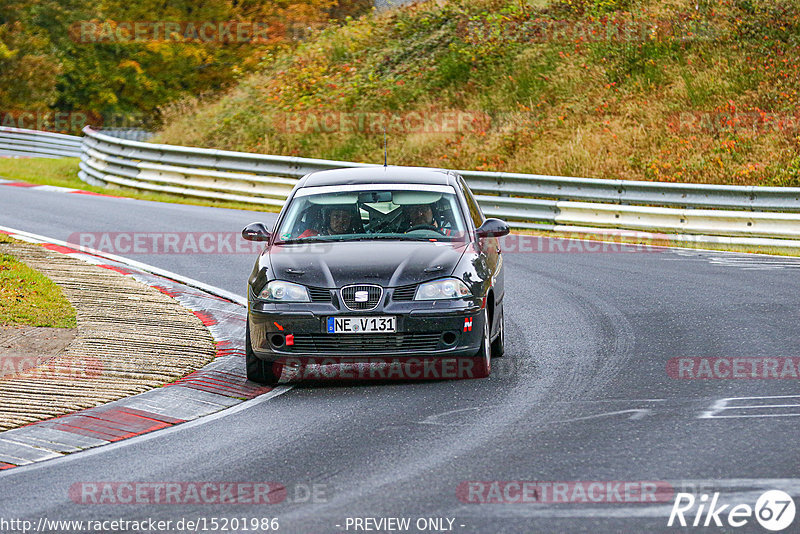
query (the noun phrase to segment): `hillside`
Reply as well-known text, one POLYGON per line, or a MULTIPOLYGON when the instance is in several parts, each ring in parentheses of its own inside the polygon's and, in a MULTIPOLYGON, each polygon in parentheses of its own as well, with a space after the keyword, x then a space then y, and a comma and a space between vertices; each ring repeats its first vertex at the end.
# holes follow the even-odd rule
POLYGON ((800 6, 777 0, 634 1, 630 0, 555 0, 531 5, 519 0, 453 0, 425 3, 367 16, 315 33, 294 52, 274 55, 220 98, 183 100, 164 109, 165 126, 156 139, 162 142, 256 152, 372 162, 382 161, 382 125, 388 125, 390 163, 590 177, 714 183, 800 186, 800 69, 800 6))
POLYGON ((257 67, 260 61, 279 50, 289 50, 310 30, 371 10, 371 0, 250 0, 246 1, 208 0, 201 3, 157 0, 3 0, 0 4, 0 125, 76 133, 85 125, 113 127, 144 127, 156 122, 156 108, 188 95, 218 93, 257 67))

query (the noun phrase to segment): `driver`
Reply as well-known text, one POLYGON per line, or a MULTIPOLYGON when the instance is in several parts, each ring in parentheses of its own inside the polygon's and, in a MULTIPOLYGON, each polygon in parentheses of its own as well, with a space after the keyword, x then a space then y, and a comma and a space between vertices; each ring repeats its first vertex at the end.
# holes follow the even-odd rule
POLYGON ((432 208, 430 204, 417 204, 413 205, 409 205, 405 207, 405 213, 407 218, 410 222, 410 227, 425 225, 433 226, 434 224, 432 208))
POLYGON ((445 233, 433 216, 432 204, 412 204, 404 206, 404 212, 405 218, 409 221, 408 230, 417 227, 428 227, 441 233, 445 233))

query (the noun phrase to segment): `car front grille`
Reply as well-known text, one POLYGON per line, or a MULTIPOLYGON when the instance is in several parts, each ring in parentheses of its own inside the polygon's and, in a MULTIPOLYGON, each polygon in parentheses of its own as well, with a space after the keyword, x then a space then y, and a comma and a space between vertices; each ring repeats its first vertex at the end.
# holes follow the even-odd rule
POLYGON ((346 286, 340 289, 343 302, 348 309, 353 310, 370 310, 376 308, 380 300, 383 293, 383 288, 376 285, 361 284, 363 285, 356 285, 346 286), (356 302, 356 297, 357 293, 361 295, 363 291, 367 293, 367 301, 356 302))
POLYGON ((310 298, 312 302, 331 302, 331 292, 329 289, 313 287, 307 287, 310 298))
POLYGON ((414 299, 415 293, 417 288, 417 284, 410 285, 398 287, 394 289, 392 298, 396 301, 410 301, 414 299))
POLYGON ((441 333, 402 333, 398 334, 294 334, 294 345, 286 349, 301 352, 339 353, 348 352, 362 353, 406 351, 435 351, 439 345, 441 333))

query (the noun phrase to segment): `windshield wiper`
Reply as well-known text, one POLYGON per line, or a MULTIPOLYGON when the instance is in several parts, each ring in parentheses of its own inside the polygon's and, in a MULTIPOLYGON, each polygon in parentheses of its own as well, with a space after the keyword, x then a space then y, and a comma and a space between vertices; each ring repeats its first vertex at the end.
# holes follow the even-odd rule
POLYGON ((317 242, 330 242, 334 240, 329 239, 314 237, 308 237, 306 238, 297 238, 285 240, 276 241, 275 245, 276 244, 280 245, 287 244, 291 244, 317 242))
POLYGON ((424 237, 418 236, 387 235, 383 235, 377 234, 378 235, 373 235, 356 238, 352 239, 354 241, 384 240, 412 241, 439 241, 439 238, 424 237))
POLYGON ((299 244, 315 242, 333 243, 340 242, 348 242, 380 240, 415 241, 450 241, 446 239, 449 236, 433 237, 394 235, 393 235, 372 234, 366 236, 352 237, 337 239, 333 236, 326 236, 325 238, 311 237, 299 239, 292 239, 275 242, 279 245, 288 244, 299 244))

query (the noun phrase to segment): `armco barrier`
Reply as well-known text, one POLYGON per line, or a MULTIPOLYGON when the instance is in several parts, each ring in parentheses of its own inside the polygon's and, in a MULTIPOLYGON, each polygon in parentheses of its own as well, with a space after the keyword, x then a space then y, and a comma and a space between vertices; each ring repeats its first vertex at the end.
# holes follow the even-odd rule
MULTIPOLYGON (((544 229, 573 228, 610 228, 679 234, 768 239, 776 246, 795 246, 800 233, 800 188, 707 185, 577 178, 494 172, 458 171, 469 183, 486 214, 506 219, 513 227, 544 229)), ((281 206, 297 180, 309 172, 337 168, 373 166, 369 164, 236 152, 150 143, 117 138, 86 127, 83 136, 79 176, 85 181, 97 184, 112 184, 145 190, 175 193, 193 197, 230 200, 259 205, 281 206)), ((0 137, 0 150, 5 145, 0 137)))
POLYGON ((48 132, 16 128, 0 127, 0 155, 4 155, 20 157, 47 157, 51 158, 70 157, 81 157, 81 137, 48 132))
POLYGON ((669 206, 721 208, 732 209, 788 211, 800 212, 800 188, 749 186, 735 186, 619 180, 609 180, 493 172, 458 171, 468 180, 473 191, 524 197, 545 197, 564 200, 592 201, 619 204, 636 204, 669 206))
POLYGON ((579 202, 556 202, 559 212, 555 219, 556 224, 608 228, 619 228, 667 233, 683 233, 687 234, 767 237, 794 239, 800 237, 800 216, 793 213, 756 212, 744 211, 697 209, 681 209, 654 207, 615 205, 579 202))

